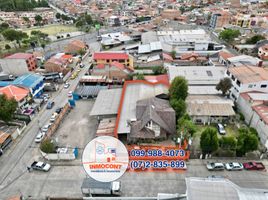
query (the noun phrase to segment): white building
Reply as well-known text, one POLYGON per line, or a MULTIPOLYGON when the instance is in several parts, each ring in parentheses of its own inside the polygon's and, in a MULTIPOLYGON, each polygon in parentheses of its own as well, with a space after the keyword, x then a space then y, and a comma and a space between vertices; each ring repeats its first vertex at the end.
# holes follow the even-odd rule
POLYGON ((221 92, 216 90, 216 86, 219 82, 224 76, 226 68, 225 67, 203 66, 195 66, 177 67, 167 63, 164 65, 167 69, 170 84, 172 82, 175 77, 180 76, 184 77, 188 82, 188 93, 191 94, 220 94, 221 92))
POLYGON ((248 92, 240 94, 237 103, 239 111, 243 114, 245 118, 245 122, 250 126, 256 129, 263 145, 265 145, 268 149, 268 103, 267 105, 268 99, 268 93, 263 93, 252 91, 253 92, 248 92))
POLYGON ((228 58, 227 59, 227 66, 230 67, 235 67, 247 65, 251 66, 255 66, 259 67, 262 66, 263 61, 256 57, 254 57, 247 55, 238 55, 240 56, 235 56, 228 58))
POLYGON ((229 77, 232 81, 233 86, 230 90, 230 96, 233 100, 237 101, 238 98, 240 93, 251 91, 268 92, 268 69, 267 69, 259 67, 239 66, 241 67, 233 67, 229 68, 226 72, 226 76, 229 77))

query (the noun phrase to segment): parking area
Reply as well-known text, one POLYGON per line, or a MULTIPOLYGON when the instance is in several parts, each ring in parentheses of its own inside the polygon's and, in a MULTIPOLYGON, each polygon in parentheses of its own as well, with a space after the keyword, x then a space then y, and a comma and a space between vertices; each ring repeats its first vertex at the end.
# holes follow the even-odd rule
POLYGON ((89 114, 91 110, 94 103, 94 101, 84 100, 78 100, 80 101, 76 101, 76 105, 64 119, 63 121, 56 132, 53 137, 57 142, 60 147, 77 147, 81 150, 79 154, 81 156, 82 149, 83 149, 88 142, 92 140, 95 136, 97 125, 97 121, 96 119, 89 116, 89 114))

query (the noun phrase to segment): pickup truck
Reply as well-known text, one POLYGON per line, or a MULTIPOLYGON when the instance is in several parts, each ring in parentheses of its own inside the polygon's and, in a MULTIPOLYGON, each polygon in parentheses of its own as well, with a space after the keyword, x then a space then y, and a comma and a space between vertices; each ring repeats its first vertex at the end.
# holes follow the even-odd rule
POLYGON ((90 178, 85 178, 87 179, 84 179, 81 189, 83 194, 86 195, 92 196, 99 195, 107 196, 108 195, 115 196, 119 196, 121 193, 121 184, 119 181, 109 182, 100 182, 90 178))
POLYGON ((50 164, 49 164, 42 162, 38 161, 34 161, 31 165, 31 169, 43 171, 45 171, 45 172, 49 171, 51 167, 50 164))
POLYGON ((264 170, 265 169, 265 165, 264 167, 263 163, 259 162, 246 162, 248 163, 243 163, 244 168, 247 170, 264 170))

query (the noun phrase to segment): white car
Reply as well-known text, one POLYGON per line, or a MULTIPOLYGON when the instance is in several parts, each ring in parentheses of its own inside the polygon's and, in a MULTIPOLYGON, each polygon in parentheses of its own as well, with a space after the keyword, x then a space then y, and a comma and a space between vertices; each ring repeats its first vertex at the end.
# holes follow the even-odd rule
POLYGON ((225 168, 223 163, 208 163, 207 165, 207 169, 211 171, 217 171, 224 170, 224 168, 225 168))
POLYGON ((43 139, 45 135, 45 132, 39 132, 36 137, 35 140, 36 143, 40 143, 43 139))
POLYGON ((51 125, 51 123, 48 124, 47 124, 42 128, 42 132, 47 132, 48 130, 51 125))
POLYGON ((64 89, 65 89, 69 88, 70 84, 71 83, 66 82, 64 85, 64 89))
POLYGON ((218 131, 221 135, 225 135, 226 133, 226 132, 223 125, 221 124, 217 124, 217 127, 218 131))
POLYGON ((226 163, 225 166, 226 170, 231 171, 236 171, 243 170, 243 168, 244 168, 242 164, 237 162, 229 162, 231 163, 226 163))
POLYGON ((69 91, 68 93, 68 97, 72 97, 72 91, 69 91))
POLYGON ((50 119, 50 122, 54 122, 56 119, 58 114, 56 112, 54 113, 53 113, 50 119))
POLYGON ((31 165, 31 168, 35 170, 38 170, 48 172, 50 170, 51 166, 50 164, 38 161, 34 161, 31 165))

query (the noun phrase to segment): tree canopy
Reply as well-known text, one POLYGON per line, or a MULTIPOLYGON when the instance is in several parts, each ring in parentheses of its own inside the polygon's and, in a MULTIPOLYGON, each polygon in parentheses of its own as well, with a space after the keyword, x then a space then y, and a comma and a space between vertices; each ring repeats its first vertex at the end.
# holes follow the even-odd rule
POLYGON ((21 40, 25 38, 29 38, 28 37, 27 33, 21 31, 17 31, 13 29, 6 29, 6 30, 2 32, 2 34, 4 37, 6 39, 10 41, 16 41, 19 45, 20 46, 21 46, 20 43, 21 40))
POLYGON ((184 114, 178 121, 177 126, 177 133, 183 132, 185 137, 187 137, 185 138, 193 137, 194 133, 197 131, 197 127, 196 126, 192 121, 188 114, 184 114))
POLYGON ((188 85, 187 80, 183 77, 179 76, 177 77, 173 80, 169 89, 169 94, 171 99, 175 99, 179 100, 180 99, 185 100, 188 94, 188 85))
POLYGON ((261 35, 255 35, 253 36, 245 41, 247 42, 245 43, 250 44, 256 44, 258 41, 266 39, 265 38, 265 37, 261 35))
POLYGON ((91 15, 84 13, 86 14, 81 15, 77 20, 76 23, 76 27, 90 26, 94 23, 93 22, 91 15))
POLYGON ((232 82, 230 78, 227 77, 220 80, 220 81, 216 86, 216 88, 218 91, 221 90, 222 94, 225 96, 229 90, 229 88, 230 90, 232 86, 232 82))
POLYGON ((220 32, 219 38, 224 40, 225 41, 229 43, 234 41, 234 39, 238 37, 241 34, 239 30, 227 29, 224 30, 220 32))
POLYGON ((39 1, 33 0, 0 0, 0 7, 2 11, 29 11, 35 9, 33 8, 42 7, 49 7, 48 2, 45 0, 37 0, 39 1))
POLYGON ((177 119, 181 118, 185 113, 186 111, 186 106, 187 108, 185 101, 181 99, 171 99, 170 102, 170 104, 174 110, 175 110, 177 119))
POLYGON ((253 151, 258 149, 258 146, 259 142, 258 138, 255 133, 250 131, 251 130, 246 128, 242 128, 240 129, 239 130, 239 134, 237 138, 237 156, 242 156, 246 154, 248 152, 253 151))
POLYGON ((7 123, 8 122, 12 120, 13 115, 17 108, 17 103, 15 99, 8 99, 6 95, 0 95, 0 120, 1 120, 7 123))
POLYGON ((155 76, 156 75, 165 74, 167 72, 165 68, 161 66, 157 66, 152 69, 152 70, 155 76))
POLYGON ((214 128, 207 127, 203 132, 202 132, 200 140, 200 145, 203 153, 206 153, 204 154, 215 152, 217 149, 218 151, 219 143, 219 142, 217 134, 217 130, 214 128))

